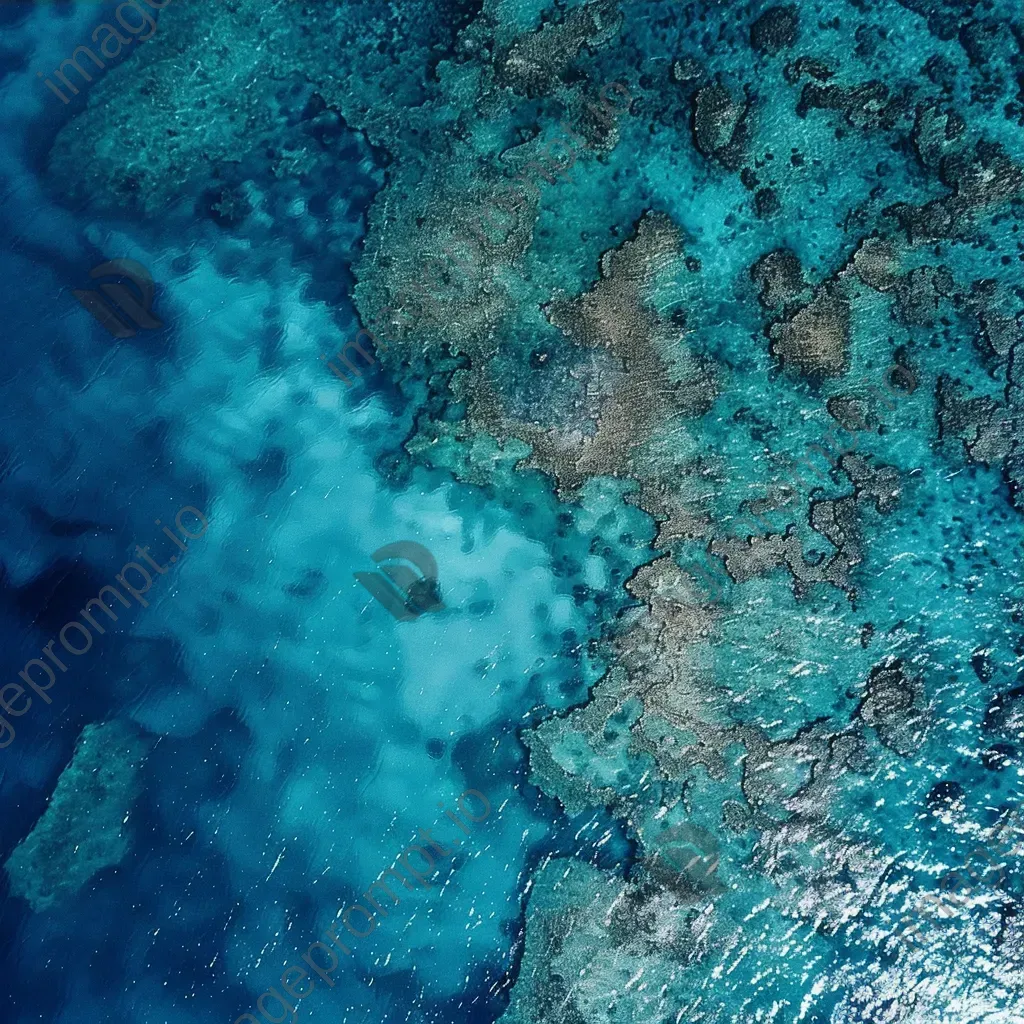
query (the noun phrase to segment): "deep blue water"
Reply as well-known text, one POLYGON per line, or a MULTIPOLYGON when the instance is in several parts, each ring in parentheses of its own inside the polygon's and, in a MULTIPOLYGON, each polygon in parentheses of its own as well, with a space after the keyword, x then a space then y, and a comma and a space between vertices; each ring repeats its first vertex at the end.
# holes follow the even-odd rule
POLYGON ((1021 365, 1024 322, 1024 20, 1003 0, 861 0, 840 5, 591 0, 218 0, 0 5, 0 273, 6 359, 0 372, 0 799, 0 1022, 159 1024, 289 1020, 501 1024, 1018 1024, 1024 1020, 1020 799, 1024 759, 1021 365))

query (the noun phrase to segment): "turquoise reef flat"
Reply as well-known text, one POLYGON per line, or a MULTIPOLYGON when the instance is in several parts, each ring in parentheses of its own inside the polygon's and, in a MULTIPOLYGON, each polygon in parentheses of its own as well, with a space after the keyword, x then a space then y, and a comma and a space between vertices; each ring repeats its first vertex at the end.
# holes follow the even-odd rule
POLYGON ((83 0, 0 5, 0 253, 7 346, 0 443, 3 675, 0 679, 0 942, 3 1024, 357 1021, 390 1024, 1024 1024, 1024 589, 1024 16, 1009 0, 854 0, 782 4, 651 0, 83 0), (201 509, 201 535, 180 517, 201 509))

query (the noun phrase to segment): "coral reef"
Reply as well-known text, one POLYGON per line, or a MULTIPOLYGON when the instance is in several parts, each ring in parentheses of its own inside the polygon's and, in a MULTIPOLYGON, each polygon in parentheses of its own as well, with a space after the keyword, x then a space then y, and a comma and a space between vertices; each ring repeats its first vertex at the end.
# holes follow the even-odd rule
POLYGON ((678 329, 651 309, 645 297, 659 273, 679 254, 678 232, 667 218, 649 213, 639 224, 635 237, 602 258, 601 278, 589 292, 575 299, 555 298, 543 308, 548 320, 563 332, 571 345, 597 353, 589 367, 579 359, 571 373, 586 398, 574 406, 571 422, 553 430, 542 421, 522 421, 504 413, 497 382, 484 366, 479 373, 467 373, 460 386, 470 407, 470 421, 476 428, 489 431, 503 443, 514 437, 531 445, 531 457, 525 464, 549 472, 561 491, 574 491, 589 477, 624 474, 642 481, 649 478, 651 459, 637 461, 633 451, 646 445, 675 416, 694 416, 707 409, 714 395, 713 373, 679 347, 678 329))
MULTIPOLYGON (((1020 14, 1007 3, 717 4, 566 2, 276 4, 234 0, 162 16, 160 35, 91 89, 86 107, 55 139, 49 179, 70 198, 147 215, 188 203, 244 250, 277 223, 318 296, 340 309, 350 291, 358 320, 387 340, 380 361, 409 407, 401 446, 380 455, 388 481, 435 473, 508 503, 543 492, 561 511, 535 533, 591 620, 585 698, 538 697, 514 723, 529 754, 529 779, 583 832, 601 817, 632 846, 615 866, 547 855, 525 885, 525 946, 504 1019, 627 1024, 653 1020, 878 1022, 1007 1019, 1023 985, 1019 893, 985 881, 958 922, 936 926, 930 948, 903 947, 893 924, 927 897, 952 849, 986 836, 1015 793, 1008 768, 1020 765, 1018 537, 1024 496, 1021 371, 1024 160, 1020 14), (681 834, 712 837, 718 864, 707 880, 667 866, 661 843, 681 834), (570 523, 612 574, 569 554, 570 523), (341 215, 342 162, 365 208, 341 215), (117 106, 130 73, 140 102, 126 113, 117 106)), ((55 899, 54 881, 30 898, 55 899)))

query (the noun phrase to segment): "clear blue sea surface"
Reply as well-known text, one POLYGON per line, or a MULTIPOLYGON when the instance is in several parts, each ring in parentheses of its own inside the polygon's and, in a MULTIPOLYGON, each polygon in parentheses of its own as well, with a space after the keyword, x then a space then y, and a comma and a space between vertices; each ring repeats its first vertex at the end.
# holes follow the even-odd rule
POLYGON ((384 1024, 1024 1024, 1024 684, 1024 535, 1024 17, 1005 0, 802 0, 789 4, 662 0, 9 0, 0 6, 0 528, 0 1024, 373 1022, 384 1024))

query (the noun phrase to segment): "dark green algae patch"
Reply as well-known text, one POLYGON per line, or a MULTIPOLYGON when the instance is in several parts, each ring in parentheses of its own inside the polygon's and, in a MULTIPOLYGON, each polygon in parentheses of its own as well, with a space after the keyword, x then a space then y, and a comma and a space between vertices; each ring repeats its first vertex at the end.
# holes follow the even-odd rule
POLYGON ((583 1023, 661 1021, 997 1022, 1013 1020, 1023 987, 1019 876, 978 871, 959 915, 930 921, 924 944, 899 937, 952 866, 985 841, 1019 797, 1024 728, 1017 677, 1021 637, 1021 348, 1024 168, 1021 13, 1010 3, 689 4, 677 3, 185 3, 164 11, 157 36, 96 84, 50 150, 50 181, 72 199, 173 221, 176 208, 206 211, 216 229, 253 245, 278 227, 324 301, 354 310, 385 344, 379 355, 395 384, 422 407, 402 458, 426 462, 500 498, 513 496, 523 475, 540 473, 568 516, 596 521, 599 539, 637 568, 622 594, 594 608, 595 676, 587 702, 525 730, 533 782, 574 816, 603 807, 636 839, 636 859, 614 872, 563 857, 540 866, 525 898, 525 944, 504 1020, 583 1023), (714 885, 665 869, 658 836, 685 823, 715 837, 721 852, 714 885), (649 540, 601 536, 600 503, 633 504, 649 514, 649 540), (362 198, 365 223, 333 215, 353 191, 362 198), (341 253, 362 232, 361 256, 351 265, 341 253), (283 208, 300 200, 306 213, 284 224, 283 208))

